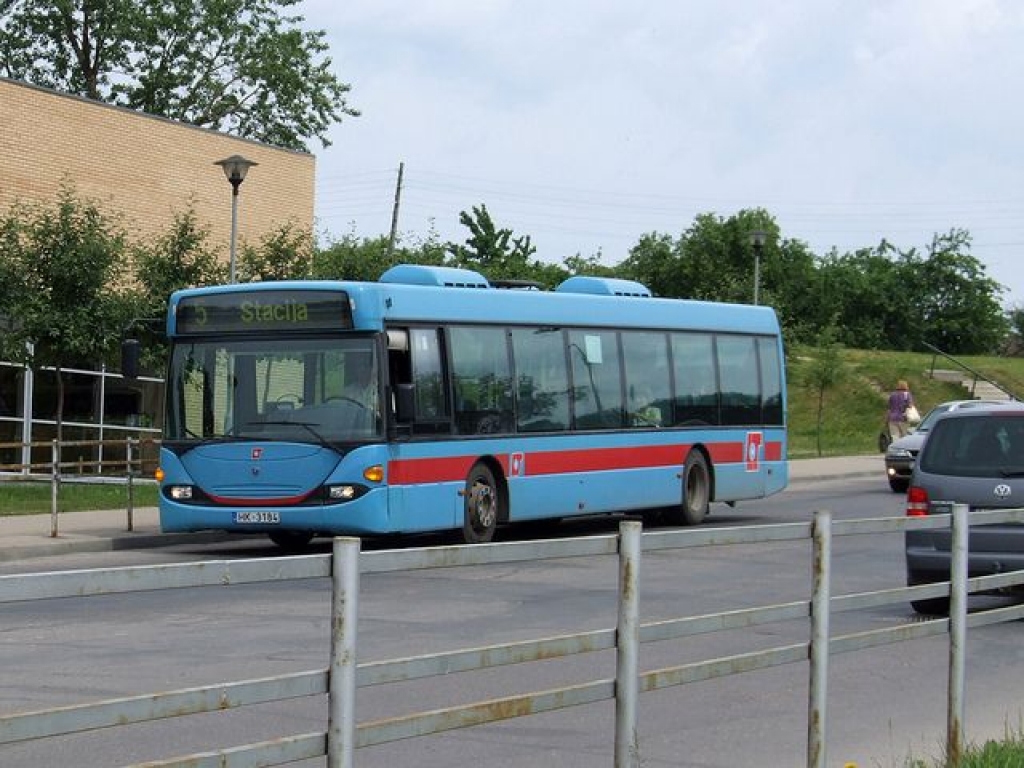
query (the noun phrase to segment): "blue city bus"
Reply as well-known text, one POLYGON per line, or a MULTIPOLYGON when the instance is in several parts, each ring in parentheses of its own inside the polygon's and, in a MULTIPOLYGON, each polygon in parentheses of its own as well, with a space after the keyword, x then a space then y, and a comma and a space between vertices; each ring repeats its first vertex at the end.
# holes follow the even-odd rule
POLYGON ((285 549, 302 549, 315 535, 374 535, 453 530, 467 543, 488 542, 504 524, 626 511, 641 511, 651 523, 694 525, 704 521, 711 503, 763 498, 787 486, 784 362, 780 326, 770 307, 656 298, 639 282, 583 276, 569 278, 553 291, 493 285, 476 271, 399 264, 375 282, 283 281, 187 289, 172 294, 167 317, 169 348, 164 433, 159 462, 161 528, 165 531, 263 532, 285 549))

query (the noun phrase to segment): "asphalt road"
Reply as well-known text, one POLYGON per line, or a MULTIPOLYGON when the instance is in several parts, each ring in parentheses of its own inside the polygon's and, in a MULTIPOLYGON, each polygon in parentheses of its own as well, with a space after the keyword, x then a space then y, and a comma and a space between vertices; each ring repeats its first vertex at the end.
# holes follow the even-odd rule
MULTIPOLYGON (((326 667, 328 649, 328 585, 320 580, 257 586, 186 590, 0 606, 0 652, 4 682, 0 710, 5 713, 326 667)), ((359 659, 365 661, 614 626, 617 564, 611 557, 362 577, 359 659)), ((803 765, 806 758, 807 669, 802 664, 644 694, 639 701, 639 740, 643 765, 706 768, 803 765)), ((830 766, 855 761, 861 768, 900 765, 908 753, 939 755, 945 735, 946 642, 935 638, 833 657, 830 667, 830 766)), ((609 702, 360 750, 356 762, 362 768, 491 766, 588 766, 612 764, 614 711, 609 702)), ((810 590, 810 547, 800 542, 648 554, 641 565, 641 608, 644 621, 808 598, 810 590)), ((324 729, 325 701, 310 699, 0 748, 0 764, 7 768, 66 765, 113 766, 324 729)), ((359 691, 357 721, 614 676, 612 653, 592 655, 359 691)), ((969 642, 967 730, 971 739, 995 737, 1024 720, 1019 694, 1024 658, 1019 623, 973 630, 969 642)), ((903 515, 901 497, 890 493, 883 479, 862 478, 801 485, 773 498, 735 508, 716 507, 709 524, 730 525, 807 520, 815 509, 829 509, 837 519, 903 515)), ((836 541, 832 592, 839 594, 902 585, 902 539, 861 535, 836 541)), ((807 640, 805 621, 643 646, 640 670, 807 640)), ((32 562, 32 571, 269 555, 275 551, 258 539, 226 544, 77 555, 32 562)), ((917 621, 909 606, 889 606, 833 621, 834 633, 917 621)), ((557 536, 614 531, 615 520, 599 519, 559 526, 557 536)), ((0 573, 23 570, 22 563, 7 563, 0 573)), ((408 543, 440 543, 429 537, 408 543)))

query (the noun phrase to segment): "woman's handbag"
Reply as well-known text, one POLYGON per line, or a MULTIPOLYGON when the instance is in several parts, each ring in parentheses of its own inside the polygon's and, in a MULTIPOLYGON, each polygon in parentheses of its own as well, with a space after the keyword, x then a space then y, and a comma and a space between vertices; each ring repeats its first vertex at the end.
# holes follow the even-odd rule
POLYGON ((908 424, 915 424, 920 423, 921 417, 917 408, 912 404, 907 407, 905 414, 908 424))
POLYGON ((886 426, 878 435, 878 448, 880 453, 885 453, 891 441, 891 437, 886 426))

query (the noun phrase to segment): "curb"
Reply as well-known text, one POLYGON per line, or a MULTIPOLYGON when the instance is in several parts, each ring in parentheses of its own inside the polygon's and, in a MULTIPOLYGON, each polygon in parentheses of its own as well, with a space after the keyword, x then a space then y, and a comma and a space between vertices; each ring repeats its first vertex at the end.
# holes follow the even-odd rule
POLYGON ((241 534, 230 534, 226 532, 174 533, 157 533, 135 534, 126 531, 113 536, 85 536, 72 534, 66 537, 59 536, 43 543, 20 545, 0 550, 0 562, 13 562, 25 559, 77 553, 86 553, 155 548, 188 544, 209 544, 238 539, 241 534))
POLYGON ((883 469, 878 471, 846 472, 799 477, 790 477, 788 487, 799 484, 845 479, 858 479, 877 477, 884 480, 885 476, 883 469))

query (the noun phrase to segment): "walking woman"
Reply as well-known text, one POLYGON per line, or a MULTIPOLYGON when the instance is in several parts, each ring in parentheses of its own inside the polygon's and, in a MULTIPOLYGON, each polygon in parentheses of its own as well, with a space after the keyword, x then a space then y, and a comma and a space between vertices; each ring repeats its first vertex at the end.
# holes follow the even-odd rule
POLYGON ((895 440, 908 434, 911 420, 908 416, 908 411, 912 408, 916 409, 912 395, 909 390, 909 386, 905 380, 899 380, 895 391, 891 393, 888 400, 887 421, 891 440, 895 440))

